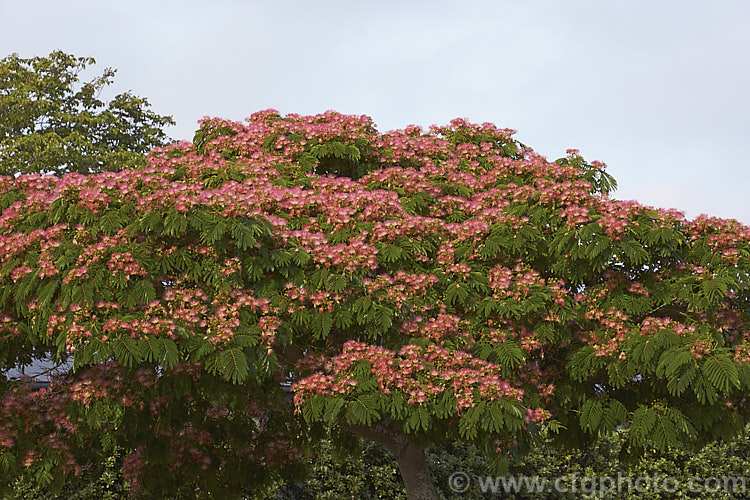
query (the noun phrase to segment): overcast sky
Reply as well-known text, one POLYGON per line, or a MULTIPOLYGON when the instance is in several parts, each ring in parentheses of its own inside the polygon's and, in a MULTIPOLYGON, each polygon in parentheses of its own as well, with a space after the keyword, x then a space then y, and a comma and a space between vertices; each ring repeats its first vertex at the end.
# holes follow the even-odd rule
POLYGON ((259 109, 274 108, 284 113, 314 114, 328 110, 372 116, 381 131, 415 125, 443 124, 456 117, 517 129, 519 139, 550 159, 564 155, 566 148, 578 148, 586 159, 604 161, 620 185, 613 197, 684 211, 691 218, 703 213, 750 222, 750 164, 747 153, 750 137, 750 0, 660 0, 374 1, 204 1, 0 0, 0 58, 15 52, 26 58, 46 54, 56 49, 97 59, 97 68, 118 68, 113 94, 128 90, 148 98, 156 112, 173 115, 178 125, 167 131, 175 139, 190 139, 201 116, 214 116, 242 120, 259 109))

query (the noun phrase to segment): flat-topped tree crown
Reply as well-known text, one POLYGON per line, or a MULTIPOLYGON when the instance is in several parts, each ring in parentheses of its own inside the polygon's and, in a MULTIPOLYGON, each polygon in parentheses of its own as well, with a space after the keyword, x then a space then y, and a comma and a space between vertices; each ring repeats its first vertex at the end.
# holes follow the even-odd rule
POLYGON ((243 123, 204 118, 194 140, 153 151, 145 168, 87 176, 3 178, 0 182, 2 353, 5 367, 45 349, 73 361, 76 372, 39 396, 16 389, 4 402, 1 445, 6 470, 63 462, 59 475, 107 451, 85 444, 104 427, 111 442, 135 450, 127 464, 142 492, 172 494, 156 469, 167 462, 182 483, 201 490, 248 488, 271 477, 271 463, 284 469, 298 457, 294 435, 313 438, 326 429, 343 440, 352 432, 382 444, 396 456, 411 498, 434 497, 422 452, 425 445, 455 439, 474 443, 501 465, 550 431, 562 443, 583 444, 601 434, 627 425, 630 451, 705 441, 741 431, 747 414, 750 230, 738 222, 703 217, 689 222, 680 214, 607 198, 615 184, 600 162, 587 162, 574 150, 553 163, 514 139, 512 130, 454 119, 448 126, 377 132, 370 118, 328 112, 317 116, 281 115, 272 110, 257 113, 243 123), (35 416, 35 428, 24 427, 21 401, 31 397, 58 410, 35 416), (59 447, 42 455, 30 443, 53 428, 62 428, 59 447), (286 404, 281 382, 291 383, 294 399, 286 404), (102 382, 102 365, 115 381, 102 382))

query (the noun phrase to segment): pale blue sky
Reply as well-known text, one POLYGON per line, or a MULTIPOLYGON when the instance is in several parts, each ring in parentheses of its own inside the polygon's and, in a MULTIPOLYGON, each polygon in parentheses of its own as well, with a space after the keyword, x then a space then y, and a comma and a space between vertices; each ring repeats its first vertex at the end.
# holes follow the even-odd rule
POLYGON ((426 126, 460 117, 519 130, 518 138, 552 160, 577 147, 587 159, 604 161, 621 186, 614 196, 657 206, 682 209, 691 218, 701 213, 736 218, 750 225, 750 163, 746 157, 750 136, 750 6, 749 0, 679 1, 631 0, 405 1, 182 1, 0 0, 0 58, 15 52, 25 57, 44 55, 55 49, 97 58, 98 66, 118 68, 114 93, 129 90, 148 98, 157 112, 174 115, 178 125, 168 131, 173 138, 191 139, 197 120, 206 115, 241 120, 260 108, 308 114, 330 110, 371 116, 382 131, 414 124, 426 126))

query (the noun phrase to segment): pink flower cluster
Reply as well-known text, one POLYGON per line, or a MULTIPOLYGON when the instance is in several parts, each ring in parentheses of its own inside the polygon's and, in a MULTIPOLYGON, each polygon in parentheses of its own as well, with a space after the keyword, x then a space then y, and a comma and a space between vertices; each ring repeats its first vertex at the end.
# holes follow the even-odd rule
POLYGON ((110 270, 115 274, 122 273, 125 277, 126 280, 130 280, 132 276, 144 276, 148 274, 135 259, 131 253, 127 252, 122 253, 118 252, 113 252, 107 265, 110 270))
POLYGON ((419 273, 412 274, 402 270, 399 270, 393 275, 383 272, 379 273, 374 279, 365 278, 361 281, 365 289, 365 293, 376 301, 383 303, 387 303, 399 308, 408 302, 413 302, 418 298, 424 297, 425 295, 440 279, 436 276, 431 274, 419 273))
POLYGON ((544 287, 546 283, 544 279, 540 277, 540 273, 525 264, 519 263, 512 269, 499 265, 492 268, 489 272, 489 282, 490 286, 493 290, 493 297, 499 300, 504 300, 510 298, 516 300, 528 296, 534 286, 544 287))
POLYGON ((696 325, 687 325, 676 321, 668 317, 656 317, 648 316, 642 320, 640 327, 640 333, 643 335, 651 335, 662 330, 669 330, 679 335, 690 334, 694 334, 697 328, 696 325))
POLYGON ((522 399, 524 391, 511 385, 501 377, 499 366, 474 357, 464 351, 451 351, 433 344, 422 347, 415 345, 406 345, 397 352, 355 341, 347 341, 343 347, 342 353, 326 362, 323 369, 300 380, 293 385, 295 405, 299 407, 314 394, 335 395, 347 395, 356 390, 357 384, 352 369, 355 365, 365 362, 370 366, 371 372, 377 381, 379 390, 386 394, 396 391, 403 394, 409 404, 415 405, 430 404, 447 388, 451 388, 455 397, 454 412, 459 413, 472 407, 480 400, 493 400, 501 398, 522 399))
POLYGON ((426 319, 420 316, 416 316, 403 322, 400 328, 401 334, 428 339, 438 344, 443 345, 446 338, 453 336, 464 338, 469 344, 473 344, 474 340, 469 329, 461 326, 461 317, 445 313, 445 307, 443 306, 442 311, 431 319, 426 319))

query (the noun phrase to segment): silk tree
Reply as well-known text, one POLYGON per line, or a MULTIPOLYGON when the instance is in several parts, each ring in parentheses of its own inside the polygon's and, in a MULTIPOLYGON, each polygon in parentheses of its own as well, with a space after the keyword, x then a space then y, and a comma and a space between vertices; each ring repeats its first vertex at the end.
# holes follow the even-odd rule
POLYGON ((6 478, 26 467, 54 485, 115 447, 134 450, 124 464, 135 493, 173 495, 176 483, 191 495, 238 494, 280 473, 297 472, 318 437, 327 432, 342 444, 353 434, 383 444, 397 459, 410 499, 436 498, 422 450, 431 444, 457 439, 474 444, 491 458, 497 473, 546 435, 562 445, 584 446, 601 434, 627 427, 629 453, 636 457, 645 447, 693 446, 741 432, 747 415, 750 229, 735 221, 703 217, 687 221, 681 213, 608 198, 615 185, 602 163, 585 161, 575 150, 552 162, 515 140, 511 130, 456 119, 446 126, 378 132, 370 118, 328 112, 317 116, 281 115, 268 109, 241 123, 218 119, 203 120, 194 140, 152 151, 144 168, 88 175, 2 177, 0 185, 1 362, 7 367, 44 351, 72 363, 74 370, 42 392, 6 382, 0 431, 0 464, 6 478))

